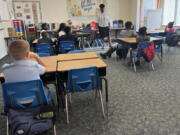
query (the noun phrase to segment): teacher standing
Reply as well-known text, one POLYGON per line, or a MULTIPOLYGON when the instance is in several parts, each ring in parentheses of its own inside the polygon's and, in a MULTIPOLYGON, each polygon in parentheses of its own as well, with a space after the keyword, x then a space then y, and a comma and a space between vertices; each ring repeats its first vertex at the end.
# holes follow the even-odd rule
POLYGON ((111 46, 110 35, 109 36, 110 28, 110 21, 109 17, 105 12, 104 10, 105 6, 104 4, 100 4, 99 9, 100 7, 100 12, 97 16, 97 24, 101 38, 102 44, 102 49, 104 49, 104 38, 107 37, 108 37, 108 41, 110 46, 111 46))

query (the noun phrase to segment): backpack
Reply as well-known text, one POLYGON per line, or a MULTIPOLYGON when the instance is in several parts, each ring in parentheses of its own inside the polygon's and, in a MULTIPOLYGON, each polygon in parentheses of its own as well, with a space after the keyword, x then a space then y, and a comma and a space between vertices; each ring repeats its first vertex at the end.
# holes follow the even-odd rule
POLYGON ((166 41, 167 45, 173 47, 173 46, 177 46, 178 44, 178 37, 177 33, 168 33, 166 36, 166 41))
POLYGON ((126 59, 128 52, 129 48, 126 46, 120 46, 122 47, 118 47, 116 51, 116 53, 119 57, 121 60, 121 58, 126 59))
POLYGON ((151 62, 155 56, 156 51, 155 53, 154 43, 152 41, 151 45, 150 45, 145 48, 141 48, 139 45, 138 48, 139 49, 143 50, 142 51, 142 55, 146 62, 151 62))
POLYGON ((50 108, 47 104, 47 106, 44 106, 27 109, 19 110, 13 109, 9 109, 8 113, 9 129, 9 134, 12 135, 39 135, 39 134, 47 132, 49 129, 53 128, 53 126, 55 122, 55 113, 51 110, 51 106, 50 108), (50 115, 48 117, 48 113, 52 114, 50 115), (53 112, 53 116, 52 113, 52 111, 53 112), (43 111, 46 110, 45 112, 43 111))

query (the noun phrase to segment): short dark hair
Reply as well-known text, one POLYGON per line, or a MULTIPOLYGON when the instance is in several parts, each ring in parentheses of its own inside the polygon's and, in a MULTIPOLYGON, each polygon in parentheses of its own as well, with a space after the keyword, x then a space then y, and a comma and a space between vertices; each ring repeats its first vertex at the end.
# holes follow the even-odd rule
POLYGON ((41 36, 43 37, 47 37, 47 31, 42 31, 41 36))
POLYGON ((168 24, 168 28, 173 28, 174 22, 169 22, 168 24))
POLYGON ((104 4, 100 4, 99 6, 101 9, 105 8, 105 5, 104 4))
POLYGON ((61 23, 58 31, 59 32, 65 29, 66 25, 65 23, 61 23))
POLYGON ((125 24, 126 29, 131 29, 132 25, 132 22, 131 21, 127 21, 125 24))
POLYGON ((146 30, 147 32, 147 28, 145 27, 141 27, 139 30, 139 35, 141 36, 145 36, 147 34, 146 30))
POLYGON ((47 30, 46 27, 47 29, 48 25, 47 23, 43 23, 41 26, 42 30, 47 30))
POLYGON ((69 34, 71 31, 71 27, 67 26, 66 26, 64 30, 66 34, 69 34))

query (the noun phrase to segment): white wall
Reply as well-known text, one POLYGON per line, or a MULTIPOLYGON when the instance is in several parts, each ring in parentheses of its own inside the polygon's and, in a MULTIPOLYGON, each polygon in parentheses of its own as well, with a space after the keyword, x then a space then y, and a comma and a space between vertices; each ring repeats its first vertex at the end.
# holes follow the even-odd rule
MULTIPOLYGON (((4 39, 3 30, 0 30, 0 59, 2 59, 6 54, 7 56, 7 53, 6 44, 4 39)), ((0 15, 2 20, 6 20, 9 19, 8 16, 7 16, 4 14, 8 12, 7 8, 6 1, 2 0, 0 0, 0 7, 1 11, 0 9, 0 15)))

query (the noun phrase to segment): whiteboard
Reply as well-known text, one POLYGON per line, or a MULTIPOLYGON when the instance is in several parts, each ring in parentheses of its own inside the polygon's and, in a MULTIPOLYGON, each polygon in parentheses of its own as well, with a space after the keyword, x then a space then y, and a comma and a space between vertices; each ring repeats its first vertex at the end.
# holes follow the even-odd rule
POLYGON ((162 20, 162 9, 157 9, 153 10, 148 10, 147 13, 147 30, 150 31, 156 29, 160 29, 161 28, 162 20))

